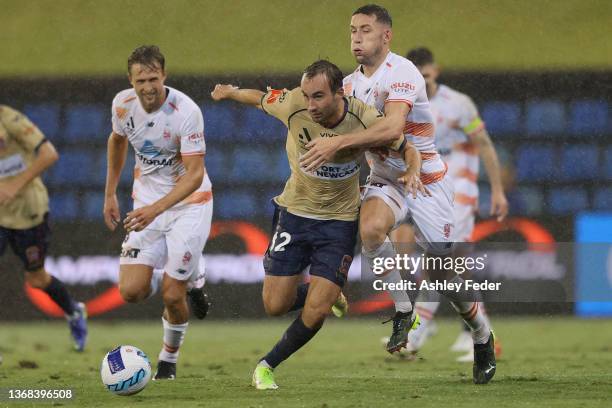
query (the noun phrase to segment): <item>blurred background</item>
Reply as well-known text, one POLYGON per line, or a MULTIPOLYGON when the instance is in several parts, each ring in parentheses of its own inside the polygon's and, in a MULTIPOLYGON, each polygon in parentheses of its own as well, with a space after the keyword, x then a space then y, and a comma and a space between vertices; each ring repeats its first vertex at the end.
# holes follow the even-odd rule
MULTIPOLYGON (((168 84, 190 95, 204 110, 207 149, 206 164, 214 190, 214 222, 211 238, 205 250, 210 293, 214 303, 213 317, 263 316, 259 287, 263 274, 261 256, 267 247, 272 211, 270 199, 280 192, 289 173, 284 144, 286 131, 281 123, 257 110, 229 103, 213 104, 208 95, 216 82, 263 89, 268 85, 291 88, 299 84, 301 70, 316 59, 329 58, 347 74, 356 66, 349 48, 349 18, 362 1, 68 1, 0 0, 0 102, 23 111, 58 148, 62 159, 43 176, 51 197, 52 242, 47 268, 71 286, 80 298, 89 299, 90 314, 102 317, 159 317, 160 301, 154 299, 145 306, 124 306, 113 289, 118 270, 118 255, 123 233, 106 231, 102 219, 103 192, 106 172, 106 140, 110 132, 110 108, 113 95, 127 87, 127 57, 139 44, 158 44, 166 57, 168 84)), ((502 242, 612 242, 612 27, 611 1, 441 0, 418 3, 399 1, 380 1, 390 12, 394 20, 392 50, 402 55, 415 46, 429 46, 443 70, 440 81, 474 98, 500 155, 510 208, 510 219, 502 225, 481 224, 476 230, 484 239, 502 242)), ((612 314, 612 303, 595 300, 588 294, 597 289, 609 297, 612 292, 612 266, 609 244, 590 252, 578 245, 570 257, 559 261, 562 273, 550 274, 531 265, 516 253, 516 275, 508 278, 530 285, 563 282, 567 297, 545 304, 546 313, 576 313, 587 316, 612 314)), ((40 292, 24 287, 21 265, 9 252, 1 258, 0 293, 3 304, 0 319, 18 320, 59 314, 40 292)), ((121 212, 129 211, 133 157, 131 149, 121 181, 121 212)), ((490 308, 502 313, 527 313, 543 309, 499 303, 490 308)), ((480 213, 485 220, 489 210, 488 184, 481 171, 480 213)), ((388 303, 365 309, 369 313, 383 312, 388 303)), ((368 298, 355 291, 353 298, 367 302, 368 298)), ((351 278, 359 280, 359 270, 352 269, 351 278)))

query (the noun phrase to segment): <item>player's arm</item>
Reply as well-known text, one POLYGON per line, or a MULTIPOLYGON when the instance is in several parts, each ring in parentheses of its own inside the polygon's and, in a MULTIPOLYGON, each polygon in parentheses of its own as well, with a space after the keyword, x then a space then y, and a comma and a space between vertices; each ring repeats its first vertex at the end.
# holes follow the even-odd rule
POLYGON ((124 221, 124 226, 127 231, 140 231, 152 222, 157 216, 185 199, 199 188, 202 183, 204 175, 204 165, 203 154, 182 156, 182 161, 186 171, 180 178, 175 186, 169 193, 159 200, 150 205, 142 207, 128 213, 124 221))
POLYGON ((492 142, 486 129, 484 127, 471 135, 471 138, 474 144, 478 147, 480 156, 488 176, 491 188, 491 206, 490 215, 497 217, 497 220, 501 222, 508 215, 508 203, 503 188, 499 160, 492 142))
POLYGON ((266 94, 260 90, 250 89, 241 89, 233 85, 223 84, 217 84, 211 94, 212 99, 216 101, 225 100, 232 100, 244 104, 250 105, 261 109, 261 105, 262 97, 266 94))
POLYGON ((113 131, 109 137, 107 144, 107 172, 105 190, 105 197, 103 211, 104 219, 105 223, 110 230, 114 230, 120 221, 120 212, 116 193, 122 170, 125 164, 128 148, 128 141, 127 137, 118 134, 113 131))
POLYGON ((406 164, 406 170, 403 175, 398 178, 398 182, 404 185, 406 192, 411 195, 416 199, 418 191, 419 192, 426 196, 431 196, 431 194, 427 188, 423 184, 420 177, 420 171, 422 162, 420 153, 413 144, 406 141, 402 147, 402 152, 404 161, 406 164))
POLYGON ((34 160, 25 170, 9 180, 4 182, 0 181, 0 205, 13 200, 17 195, 26 185, 39 176, 60 158, 52 143, 45 139, 42 133, 26 116, 11 108, 4 106, 1 113, 0 118, 8 133, 15 137, 15 140, 27 150, 33 151, 36 155, 34 160))
POLYGON ((300 164, 308 171, 313 171, 331 159, 339 150, 349 148, 363 148, 386 145, 398 139, 399 136, 403 134, 406 118, 410 111, 410 105, 402 102, 388 102, 385 106, 385 116, 379 121, 366 129, 346 134, 331 138, 318 138, 305 145, 309 150, 300 160, 300 164))

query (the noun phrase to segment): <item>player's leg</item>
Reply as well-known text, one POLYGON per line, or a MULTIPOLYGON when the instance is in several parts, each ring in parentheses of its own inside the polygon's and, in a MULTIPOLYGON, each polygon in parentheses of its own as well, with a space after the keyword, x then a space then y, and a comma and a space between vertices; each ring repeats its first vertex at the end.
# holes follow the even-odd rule
MULTIPOLYGON (((205 270, 203 267, 202 262, 200 262, 197 275, 190 281, 187 294, 190 302, 192 312, 198 319, 202 319, 206 317, 210 304, 208 297, 204 291, 205 275, 205 270)), ((203 204, 203 221, 201 233, 204 242, 202 250, 203 251, 209 236, 212 222, 213 204, 213 199, 203 204)))
MULTIPOLYGON (((253 374, 253 385, 259 390, 279 388, 274 381, 273 370, 314 337, 322 325, 325 318, 340 295, 342 287, 345 283, 353 256, 358 226, 356 221, 322 221, 303 218, 281 212, 276 232, 283 231, 293 234, 309 251, 302 250, 300 254, 307 254, 311 264, 310 271, 311 278, 303 310, 292 323, 278 342, 259 362, 253 374)), ((275 239, 266 256, 266 270, 268 274, 278 266, 282 266, 282 257, 278 255, 278 247, 274 245, 275 239)), ((299 252, 294 252, 294 258, 304 262, 297 256, 299 252)), ((285 264, 290 271, 293 266, 285 264)), ((291 244, 287 242, 286 249, 290 248, 291 244)))
POLYGON ((15 253, 24 263, 26 281, 32 287, 43 290, 63 311, 69 324, 76 350, 80 351, 84 349, 87 338, 87 317, 85 304, 74 301, 61 281, 47 272, 44 267, 44 263, 49 244, 50 234, 50 229, 47 215, 39 226, 24 230, 11 230, 8 239, 15 253))
MULTIPOLYGON (((429 337, 435 333, 436 329, 433 319, 438 309, 440 302, 440 294, 433 291, 420 291, 415 300, 414 309, 420 318, 420 323, 415 329, 410 331, 408 335, 408 343, 405 350, 412 355, 416 354, 425 343, 429 337)), ((390 234, 392 241, 396 243, 398 253, 402 254, 413 255, 416 248, 416 241, 414 227, 410 222, 403 223, 390 234)), ((417 271, 418 280, 423 279, 420 275, 421 271, 417 271)))
MULTIPOLYGON (((454 216, 452 207, 453 197, 453 190, 447 178, 427 186, 432 195, 431 197, 418 197, 410 207, 411 213, 417 229, 416 231, 417 241, 425 245, 428 258, 440 257, 444 258, 451 255, 454 223, 454 216)), ((459 293, 450 290, 441 292, 444 296, 448 298, 452 305, 472 331, 475 355, 475 361, 473 373, 475 383, 487 383, 495 374, 494 339, 491 331, 479 308, 473 291, 463 291, 459 293)), ((465 287, 463 278, 452 270, 430 268, 426 271, 430 280, 458 284, 465 287)), ((433 265, 444 265, 446 262, 432 262, 433 265)))
MULTIPOLYGON (((372 269, 375 258, 392 258, 396 257, 396 251, 388 236, 394 226, 406 216, 403 193, 392 186, 381 182, 371 180, 366 187, 360 212, 360 235, 362 242, 362 253, 372 269)), ((401 350, 407 343, 407 335, 412 328, 417 326, 417 315, 413 313, 412 303, 407 292, 403 290, 388 291, 394 302, 396 312, 393 318, 392 333, 387 344, 387 351, 391 353, 401 350)), ((398 283, 402 281, 401 275, 397 269, 391 269, 378 276, 386 283, 398 283)))

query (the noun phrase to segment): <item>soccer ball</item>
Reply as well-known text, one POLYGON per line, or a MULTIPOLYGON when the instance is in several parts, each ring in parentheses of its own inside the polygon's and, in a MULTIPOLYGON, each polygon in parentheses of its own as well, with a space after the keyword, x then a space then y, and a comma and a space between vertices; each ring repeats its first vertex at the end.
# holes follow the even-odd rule
POLYGON ((107 353, 102 361, 100 372, 103 383, 111 393, 124 396, 135 394, 143 390, 151 378, 151 365, 149 360, 145 353, 134 346, 124 345, 116 348, 107 353))

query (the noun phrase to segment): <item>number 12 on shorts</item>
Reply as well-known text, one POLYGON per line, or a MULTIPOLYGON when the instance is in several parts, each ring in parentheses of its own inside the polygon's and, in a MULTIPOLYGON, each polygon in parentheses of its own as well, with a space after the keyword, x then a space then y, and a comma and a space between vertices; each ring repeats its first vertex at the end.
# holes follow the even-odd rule
POLYGON ((272 241, 270 247, 270 251, 273 252, 280 252, 285 251, 285 246, 289 243, 291 239, 291 235, 285 231, 279 233, 277 230, 273 236, 272 241), (280 239, 280 241, 277 245, 277 239, 280 239))

